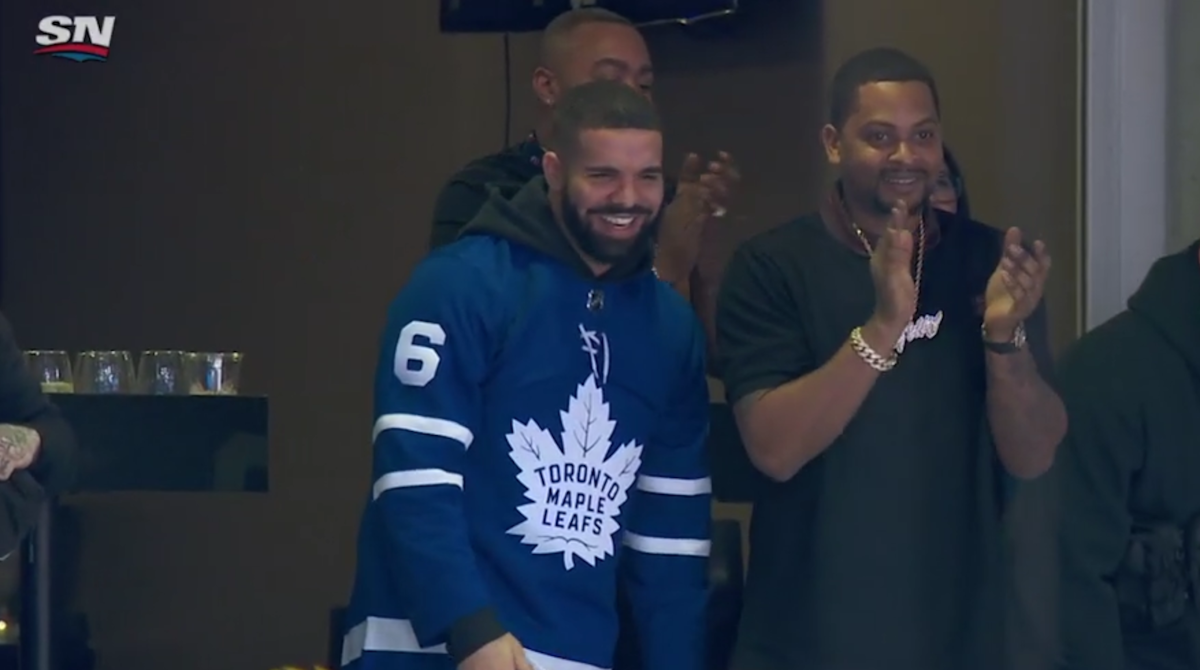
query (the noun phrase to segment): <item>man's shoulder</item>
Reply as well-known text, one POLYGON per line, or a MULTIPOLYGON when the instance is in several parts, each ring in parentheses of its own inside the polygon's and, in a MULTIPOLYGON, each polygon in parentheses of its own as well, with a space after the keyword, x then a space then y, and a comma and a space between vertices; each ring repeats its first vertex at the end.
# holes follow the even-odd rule
POLYGON ((440 301, 456 301, 467 300, 472 303, 485 304, 498 298, 502 293, 503 283, 513 272, 512 252, 508 241, 491 235, 470 235, 433 250, 418 263, 400 295, 416 291, 429 299, 440 301))
POLYGON ((739 252, 744 256, 776 260, 785 259, 792 259, 814 253, 821 253, 814 243, 827 239, 828 235, 824 229, 824 224, 818 212, 812 212, 771 227, 748 238, 740 246, 739 252))
POLYGON ((1184 362, 1174 357, 1175 352, 1154 328, 1134 313, 1126 310, 1087 332, 1068 348, 1060 361, 1057 376, 1065 397, 1069 400, 1096 405, 1111 406, 1123 405, 1133 398, 1141 397, 1163 387, 1165 376, 1171 376, 1184 362))
POLYGON ((1072 377, 1087 376, 1093 374, 1104 376, 1114 376, 1126 369, 1144 369, 1144 359, 1141 355, 1165 344, 1154 330, 1131 311, 1125 310, 1085 333, 1068 349, 1062 360, 1062 371, 1072 377))
POLYGON ((772 282, 790 284, 799 280, 801 269, 819 267, 838 243, 829 234, 819 214, 814 212, 800 216, 749 237, 739 245, 730 262, 726 275, 725 284, 740 285, 772 282))
POLYGON ((455 172, 447 182, 447 187, 457 185, 484 188, 491 185, 503 186, 510 185, 518 187, 526 183, 541 173, 540 166, 518 146, 507 148, 499 152, 474 159, 455 172))

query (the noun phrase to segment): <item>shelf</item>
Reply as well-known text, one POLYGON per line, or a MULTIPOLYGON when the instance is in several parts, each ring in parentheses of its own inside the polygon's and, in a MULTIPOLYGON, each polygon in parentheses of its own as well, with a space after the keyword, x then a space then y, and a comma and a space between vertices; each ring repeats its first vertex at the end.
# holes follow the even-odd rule
POLYGON ((268 400, 264 397, 236 396, 184 396, 58 394, 51 396, 76 431, 80 449, 79 477, 73 492, 267 492, 269 488, 268 449, 268 400))

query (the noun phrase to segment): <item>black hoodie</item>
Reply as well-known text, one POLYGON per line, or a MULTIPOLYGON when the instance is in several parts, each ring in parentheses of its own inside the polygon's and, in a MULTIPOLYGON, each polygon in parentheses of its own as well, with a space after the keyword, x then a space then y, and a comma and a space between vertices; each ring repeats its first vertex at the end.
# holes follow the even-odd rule
POLYGON ((1185 251, 1159 260, 1128 304, 1127 310, 1085 335, 1062 362, 1061 383, 1071 425, 1050 475, 1031 487, 1018 511, 1031 515, 1017 546, 1019 593, 1032 617, 1059 629, 1036 632, 1044 656, 1038 664, 1022 663, 1021 669, 1123 670, 1130 668, 1194 670, 1199 667, 1200 618, 1193 607, 1184 622, 1154 631, 1121 619, 1113 578, 1126 553, 1134 525, 1166 524, 1183 530, 1200 515, 1200 245, 1198 241, 1185 251), (1038 560, 1052 561, 1059 569, 1039 573, 1038 560), (1044 580, 1051 572, 1059 583, 1048 589, 1044 580), (1041 538, 1028 530, 1041 526, 1046 531, 1041 538), (1057 603, 1044 594, 1061 594, 1057 603))
POLYGON ((37 430, 41 440, 39 455, 30 469, 16 472, 8 481, 0 482, 0 556, 4 556, 16 548, 20 540, 35 524, 40 507, 49 496, 66 490, 74 479, 75 440, 73 432, 59 411, 42 392, 38 381, 30 373, 8 320, 0 314, 0 424, 16 424, 37 430))
POLYGON ((509 200, 501 189, 492 189, 488 200, 472 221, 463 230, 460 236, 479 235, 492 235, 516 242, 571 266, 583 276, 601 281, 619 281, 651 270, 653 263, 653 246, 648 240, 641 253, 634 253, 597 278, 572 244, 563 228, 557 221, 548 201, 547 185, 544 177, 539 176, 534 178, 509 200))

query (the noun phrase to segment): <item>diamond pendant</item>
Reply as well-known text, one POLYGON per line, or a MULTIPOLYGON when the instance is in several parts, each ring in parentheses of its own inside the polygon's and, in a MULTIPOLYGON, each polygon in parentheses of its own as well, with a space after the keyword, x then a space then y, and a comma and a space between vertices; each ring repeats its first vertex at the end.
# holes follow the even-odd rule
POLYGON ((920 316, 906 326, 894 349, 898 354, 902 353, 908 344, 919 339, 932 339, 938 335, 944 315, 940 309, 936 314, 920 316))

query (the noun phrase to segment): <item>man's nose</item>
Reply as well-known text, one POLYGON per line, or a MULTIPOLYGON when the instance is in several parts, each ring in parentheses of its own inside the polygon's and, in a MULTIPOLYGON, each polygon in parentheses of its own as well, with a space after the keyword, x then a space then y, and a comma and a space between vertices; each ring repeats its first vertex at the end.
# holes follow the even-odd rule
POLYGON ((612 203, 625 208, 630 208, 636 205, 637 201, 637 193, 633 179, 623 179, 611 195, 610 200, 612 203))
POLYGON ((895 151, 892 156, 892 160, 899 163, 909 164, 914 160, 915 154, 908 142, 902 141, 897 146, 895 151))

